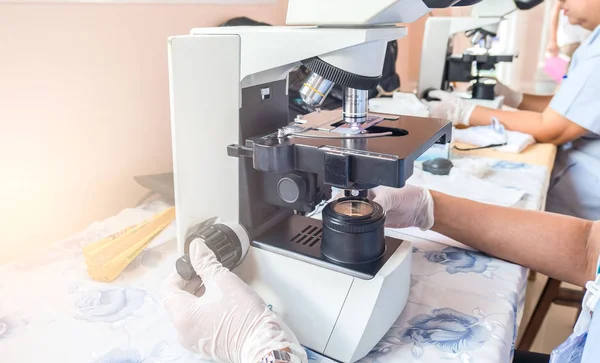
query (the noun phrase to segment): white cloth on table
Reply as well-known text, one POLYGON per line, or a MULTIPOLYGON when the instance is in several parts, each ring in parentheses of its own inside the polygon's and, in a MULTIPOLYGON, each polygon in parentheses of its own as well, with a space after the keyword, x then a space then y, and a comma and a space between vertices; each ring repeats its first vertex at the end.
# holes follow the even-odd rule
MULTIPOLYGON (((177 257, 174 228, 169 227, 131 264, 115 282, 108 284, 93 281, 87 275, 81 249, 85 245, 146 219, 168 206, 162 203, 153 203, 143 208, 128 209, 116 216, 93 224, 83 232, 51 246, 49 250, 22 260, 0 266, 0 296, 9 298, 0 299, 0 361, 12 362, 111 363, 119 362, 138 363, 198 363, 199 357, 183 349, 178 342, 175 330, 160 303, 160 286, 173 267, 177 257)), ((390 331, 371 354, 361 361, 370 363, 421 362, 496 362, 509 362, 522 307, 527 275, 524 268, 465 249, 447 246, 413 237, 412 286, 408 304, 390 331)), ((496 174, 506 174, 513 171, 528 176, 531 181, 522 189, 533 188, 536 180, 542 185, 547 175, 531 171, 529 166, 497 161, 486 174, 486 178, 501 180, 496 174)), ((309 351, 310 362, 329 363, 333 361, 309 351)), ((519 204, 535 206, 536 194, 528 194, 519 204)), ((389 230, 390 234, 399 236, 397 231, 389 230)))
POLYGON ((527 277, 526 271, 520 267, 476 252, 425 241, 413 242, 413 259, 411 293, 406 307, 394 326, 367 359, 377 357, 377 361, 382 363, 419 361, 432 362, 446 361, 455 362, 510 362, 518 324, 521 318, 524 294, 527 277))
POLYGON ((478 178, 483 178, 492 170, 492 166, 495 161, 482 158, 472 158, 464 157, 462 158, 453 158, 452 161, 454 167, 459 169, 463 172, 478 178))
MULTIPOLYGON (((161 234, 162 243, 146 250, 115 282, 108 284, 96 282, 88 278, 80 247, 116 232, 125 225, 116 216, 105 223, 99 222, 79 235, 54 245, 47 254, 0 266, 0 287, 2 295, 12 298, 0 300, 0 354, 2 361, 24 363, 45 361, 67 363, 110 363, 119 362, 138 363, 159 362, 198 363, 200 357, 180 347, 174 328, 160 304, 159 288, 166 276, 171 272, 177 256, 173 230, 167 230, 161 234)), ((514 336, 515 312, 521 302, 518 292, 526 278, 520 267, 472 252, 425 241, 414 242, 412 292, 406 308, 394 326, 372 354, 361 361, 366 362, 397 362, 403 359, 437 362, 440 356, 458 363, 470 358, 472 362, 503 362, 510 353, 514 336), (441 349, 443 334, 453 335, 448 347, 441 349), (416 344, 420 336, 427 336, 434 330, 439 332, 416 344), (448 349, 458 349, 458 353, 448 353, 448 349), (453 331, 454 324, 462 332, 453 331)), ((152 215, 146 210, 128 210, 119 215, 133 223, 139 222, 152 215)), ((312 362, 328 363, 332 361, 314 352, 308 352, 312 362)))
MULTIPOLYGON (((429 362, 510 362, 523 309, 528 272, 522 267, 475 252, 412 238, 413 248, 411 291, 406 307, 390 330, 369 355, 358 362, 368 363, 429 362)), ((318 363, 331 363, 332 361, 315 353, 308 356, 318 363)), ((390 231, 392 236, 407 238, 390 231)))
POLYGON ((402 92, 394 92, 393 97, 389 98, 390 97, 374 98, 369 100, 369 111, 372 112, 422 117, 429 117, 429 112, 426 106, 419 100, 415 94, 402 92))
POLYGON ((100 222, 96 222, 79 234, 54 244, 48 249, 30 257, 0 266, 0 296, 9 298, 0 298, 0 361, 25 363, 32 362, 86 362, 103 363, 126 362, 130 363, 155 362, 198 362, 198 356, 182 348, 165 310, 161 306, 160 286, 166 277, 173 271, 176 251, 174 223, 166 229, 131 263, 117 280, 109 284, 93 281, 87 274, 81 248, 89 243, 111 235, 129 226, 144 221, 168 206, 156 201, 145 208, 127 209, 116 216, 100 222))
POLYGON ((529 146, 535 143, 535 139, 531 135, 515 131, 505 130, 503 126, 498 123, 498 125, 480 126, 471 127, 463 129, 453 129, 453 141, 465 143, 478 147, 486 147, 490 145, 504 145, 494 147, 494 150, 502 152, 519 153, 529 146))
POLYGON ((417 168, 415 168, 412 176, 407 180, 407 184, 416 185, 457 197, 467 198, 473 200, 484 203, 507 206, 511 206, 515 204, 524 196, 524 192, 520 190, 505 187, 470 174, 474 172, 467 164, 464 170, 458 165, 452 168, 449 175, 435 175, 417 168))

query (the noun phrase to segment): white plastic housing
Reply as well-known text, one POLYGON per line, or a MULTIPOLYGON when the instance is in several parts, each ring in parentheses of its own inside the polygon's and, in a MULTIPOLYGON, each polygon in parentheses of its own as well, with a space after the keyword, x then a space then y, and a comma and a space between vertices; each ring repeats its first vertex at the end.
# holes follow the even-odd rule
POLYGON ((360 1, 338 0, 289 0, 286 21, 287 25, 323 25, 328 26, 351 25, 373 25, 407 23, 413 22, 429 12, 431 10, 420 0, 376 0, 360 1))
POLYGON ((257 292, 288 325, 298 338, 301 344, 315 351, 341 362, 348 363, 355 362, 368 354, 391 327, 403 310, 409 295, 412 248, 410 242, 404 242, 372 280, 363 280, 256 248, 251 246, 247 256, 235 272, 257 292))
POLYGON ((518 10, 515 4, 514 0, 486 0, 479 3, 472 8, 471 17, 503 17, 514 11, 518 10))
MULTIPOLYGON (((253 86, 285 78, 291 69, 300 65, 300 61, 318 56, 339 68, 364 76, 377 76, 381 75, 387 42, 404 37, 406 33, 406 28, 393 26, 388 27, 344 29, 340 28, 248 26, 240 27, 197 28, 192 30, 191 37, 202 35, 233 35, 240 38, 240 54, 241 60, 239 70, 242 88, 253 86)), ((219 66, 213 73, 219 75, 223 72, 224 68, 219 66)))
POLYGON ((240 67, 240 38, 235 35, 217 35, 213 36, 192 37, 188 36, 170 38, 169 43, 169 74, 170 84, 171 118, 175 202, 177 217, 177 230, 178 250, 183 253, 186 234, 189 228, 217 215, 220 223, 239 225, 238 160, 227 155, 226 146, 238 142, 239 129, 240 67))

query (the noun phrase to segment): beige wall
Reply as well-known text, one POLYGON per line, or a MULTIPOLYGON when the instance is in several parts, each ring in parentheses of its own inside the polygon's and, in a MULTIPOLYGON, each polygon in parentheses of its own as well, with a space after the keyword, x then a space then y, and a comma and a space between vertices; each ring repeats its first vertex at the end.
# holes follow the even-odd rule
POLYGON ((518 49, 519 57, 514 61, 515 71, 514 76, 511 82, 512 86, 526 92, 535 93, 539 69, 539 56, 540 48, 547 46, 543 44, 544 36, 544 32, 549 31, 543 27, 545 26, 545 6, 542 5, 528 11, 520 12, 515 15, 516 30, 515 49, 518 49))
POLYGON ((37 246, 43 245, 77 231, 92 222, 114 214, 124 207, 133 205, 145 192, 131 179, 134 175, 171 171, 171 161, 166 41, 168 36, 187 33, 192 27, 215 25, 229 18, 244 14, 263 21, 280 24, 285 20, 286 0, 273 5, 251 6, 191 6, 66 4, 58 5, 0 5, 0 259, 0 263, 37 246))

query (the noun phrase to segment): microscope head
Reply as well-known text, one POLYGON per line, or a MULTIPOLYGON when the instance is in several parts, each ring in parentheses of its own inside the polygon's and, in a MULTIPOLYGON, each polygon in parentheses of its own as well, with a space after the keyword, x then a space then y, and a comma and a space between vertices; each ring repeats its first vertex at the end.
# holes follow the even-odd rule
MULTIPOLYGON (((308 105, 316 108, 321 105, 335 84, 344 87, 343 110, 343 118, 345 122, 356 127, 367 120, 367 106, 368 90, 376 87, 379 82, 383 65, 387 41, 376 40, 305 60, 301 62, 312 72, 305 81, 300 91, 301 98, 308 105)), ((459 0, 386 0, 373 2, 363 1, 331 0, 289 0, 286 24, 293 25, 311 24, 320 27, 388 27, 400 23, 413 22, 433 9, 454 6, 459 0)), ((464 5, 472 5, 482 0, 463 0, 464 5)))
POLYGON ((362 26, 387 25, 413 22, 428 13, 433 9, 455 6, 469 6, 480 2, 481 0, 387 0, 372 1, 324 0, 289 0, 286 24, 291 25, 343 26, 362 26))

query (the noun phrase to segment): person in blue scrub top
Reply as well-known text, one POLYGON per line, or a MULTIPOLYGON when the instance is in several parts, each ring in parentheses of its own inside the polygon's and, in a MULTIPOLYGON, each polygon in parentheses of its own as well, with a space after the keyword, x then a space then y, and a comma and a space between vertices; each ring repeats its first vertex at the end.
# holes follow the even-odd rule
MULTIPOLYGON (((415 186, 408 185, 399 189, 380 187, 369 191, 369 198, 380 204, 386 212, 386 226, 393 228, 417 227, 438 232, 483 252, 526 267, 556 279, 580 286, 596 279, 598 258, 600 254, 600 221, 594 222, 565 215, 495 206, 454 197, 415 186)), ((306 354, 291 330, 286 325, 249 286, 219 263, 213 252, 201 240, 190 245, 190 258, 192 265, 205 284, 200 296, 194 293, 200 284, 200 279, 182 280, 175 271, 163 284, 163 303, 178 332, 182 345, 205 358, 220 362, 241 363, 267 362, 275 350, 278 354, 285 353, 290 362, 307 362, 306 354)), ((592 315, 589 309, 583 309, 578 323, 580 331, 553 352, 552 363, 595 363, 600 361, 600 314, 592 315)), ((513 363, 548 363, 550 356, 526 352, 515 352, 513 363)))
POLYGON ((580 26, 593 32, 582 44, 573 55, 567 75, 554 96, 544 96, 524 94, 512 90, 500 83, 496 87, 496 94, 505 96, 505 105, 519 109, 515 111, 506 111, 471 105, 445 91, 433 91, 428 96, 441 100, 428 103, 432 117, 451 119, 455 125, 475 126, 490 125, 492 118, 498 119, 507 129, 530 134, 540 143, 552 143, 558 145, 559 149, 553 172, 547 204, 548 211, 594 220, 600 219, 600 46, 600 0, 565 0, 561 2, 564 13, 572 24, 580 26))

